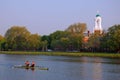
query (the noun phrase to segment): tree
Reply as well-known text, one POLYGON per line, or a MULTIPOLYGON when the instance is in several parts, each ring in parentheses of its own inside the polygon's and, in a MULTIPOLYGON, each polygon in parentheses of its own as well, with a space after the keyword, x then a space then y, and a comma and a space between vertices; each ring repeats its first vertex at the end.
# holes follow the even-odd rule
POLYGON ((69 38, 64 38, 63 36, 60 40, 61 47, 63 51, 69 50, 68 49, 70 43, 69 38))
POLYGON ((51 34, 50 35, 50 39, 53 40, 60 40, 62 36, 63 37, 65 38, 68 37, 70 34, 70 32, 64 31, 57 31, 51 34))
POLYGON ((69 44, 69 38, 68 38, 70 35, 70 33, 66 31, 57 31, 55 32, 51 34, 50 33, 51 44, 51 48, 55 50, 59 50, 62 51, 68 48, 66 48, 69 44), (63 45, 66 44, 65 46, 63 45))
POLYGON ((82 43, 83 35, 79 34, 71 34, 69 37, 70 44, 71 48, 71 50, 75 50, 79 51, 82 46, 82 43))
POLYGON ((4 37, 0 35, 0 50, 1 50, 5 49, 5 43, 6 41, 4 37))
POLYGON ((18 26, 14 26, 9 29, 7 31, 5 35, 6 40, 8 45, 8 49, 17 50, 25 50, 27 47, 28 37, 30 36, 30 32, 24 27, 18 26))
POLYGON ((34 51, 39 49, 40 45, 40 41, 41 42, 39 38, 41 37, 37 34, 31 34, 28 38, 28 42, 27 46, 29 49, 30 50, 34 50, 34 51))
POLYGON ((102 48, 104 52, 109 52, 113 49, 110 50, 109 41, 109 37, 108 33, 105 33, 101 39, 101 43, 100 47, 102 48))
POLYGON ((66 31, 74 33, 83 34, 86 30, 87 28, 85 23, 77 23, 70 25, 66 30, 66 31))
POLYGON ((93 53, 95 51, 99 51, 101 43, 100 40, 101 42, 101 37, 103 36, 98 34, 100 33, 96 34, 97 33, 93 34, 92 34, 89 38, 88 42, 87 47, 88 48, 92 49, 93 53))
POLYGON ((119 52, 120 52, 120 39, 119 41, 120 37, 120 25, 115 25, 109 28, 107 33, 106 34, 103 38, 103 42, 101 43, 105 46, 102 47, 105 47, 112 51, 119 52))
POLYGON ((41 37, 41 41, 47 41, 47 48, 50 49, 51 49, 50 43, 51 45, 51 40, 50 36, 44 35, 41 37))
POLYGON ((55 50, 60 51, 64 51, 68 50, 69 44, 69 38, 60 37, 62 38, 59 40, 53 40, 51 44, 51 45, 54 49, 55 50))
POLYGON ((47 40, 43 41, 41 43, 42 51, 47 51, 47 40))
POLYGON ((65 51, 79 50, 80 50, 81 46, 82 46, 82 42, 83 34, 79 34, 73 33, 66 31, 58 31, 54 32, 54 33, 50 35, 51 39, 52 43, 51 41, 51 46, 54 50, 65 51))
POLYGON ((66 31, 71 33, 70 38, 69 36, 71 46, 71 50, 80 50, 80 49, 82 46, 82 41, 84 34, 83 34, 86 30, 87 28, 85 23, 77 23, 70 25, 66 30, 66 31))

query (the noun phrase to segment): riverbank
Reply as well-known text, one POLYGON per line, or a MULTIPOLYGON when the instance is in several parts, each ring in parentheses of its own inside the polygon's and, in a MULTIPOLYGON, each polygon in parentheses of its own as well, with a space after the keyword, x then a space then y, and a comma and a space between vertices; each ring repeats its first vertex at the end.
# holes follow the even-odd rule
POLYGON ((114 58, 120 58, 120 54, 118 54, 112 53, 114 54, 106 53, 93 53, 79 52, 34 52, 20 51, 0 51, 0 54, 9 54, 16 55, 14 54, 19 55, 42 55, 55 56, 76 56, 83 57, 81 56, 94 57, 101 57, 114 58))

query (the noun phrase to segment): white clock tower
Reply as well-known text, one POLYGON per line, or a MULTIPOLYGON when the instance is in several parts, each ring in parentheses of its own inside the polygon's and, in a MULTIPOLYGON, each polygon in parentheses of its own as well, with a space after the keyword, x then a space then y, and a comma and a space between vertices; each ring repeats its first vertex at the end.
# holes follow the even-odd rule
POLYGON ((97 32, 99 32, 101 35, 103 31, 101 23, 102 23, 102 19, 100 15, 98 13, 95 18, 95 22, 94 33, 97 32))

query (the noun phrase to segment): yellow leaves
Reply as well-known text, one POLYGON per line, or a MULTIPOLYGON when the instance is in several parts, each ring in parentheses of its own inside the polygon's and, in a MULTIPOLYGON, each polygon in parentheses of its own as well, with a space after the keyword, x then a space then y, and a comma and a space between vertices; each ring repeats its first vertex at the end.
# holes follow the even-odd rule
POLYGON ((0 35, 0 41, 4 39, 4 37, 0 35))
POLYGON ((66 30, 66 31, 74 33, 80 33, 81 34, 86 31, 87 28, 85 23, 77 23, 70 25, 66 30))

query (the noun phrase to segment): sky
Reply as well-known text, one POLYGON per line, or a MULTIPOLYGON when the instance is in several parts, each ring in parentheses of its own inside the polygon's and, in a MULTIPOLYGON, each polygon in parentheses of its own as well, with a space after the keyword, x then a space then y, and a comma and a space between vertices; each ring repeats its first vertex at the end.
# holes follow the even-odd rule
POLYGON ((81 23, 86 23, 87 25, 87 29, 91 31, 91 33, 94 27, 94 20, 98 10, 102 18, 102 26, 104 30, 106 30, 110 27, 116 24, 120 24, 120 0, 0 0, 0 34, 4 36, 7 30, 13 26, 25 26, 29 32, 30 31, 32 34, 47 35, 48 35, 58 30, 62 30, 63 31, 69 27, 72 24, 80 22, 81 23))

